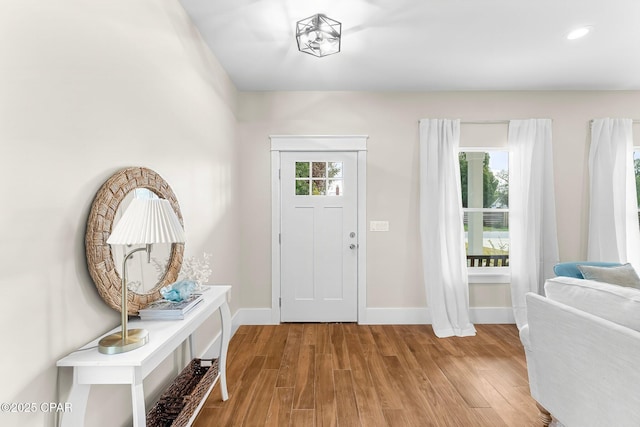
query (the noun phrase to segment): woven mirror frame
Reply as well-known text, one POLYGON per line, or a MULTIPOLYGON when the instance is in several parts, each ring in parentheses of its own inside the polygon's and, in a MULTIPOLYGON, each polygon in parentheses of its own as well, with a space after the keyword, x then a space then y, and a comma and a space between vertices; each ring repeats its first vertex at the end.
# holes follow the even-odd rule
MULTIPOLYGON (((122 278, 116 268, 111 247, 106 242, 112 230, 115 215, 120 204, 128 193, 137 188, 145 188, 153 192, 161 198, 168 200, 179 218, 181 225, 183 221, 177 198, 169 185, 162 177, 152 170, 142 167, 130 167, 117 172, 104 183, 97 193, 92 205, 88 219, 85 240, 86 255, 89 272, 103 300, 112 308, 121 312, 121 294, 122 278)), ((182 265, 184 249, 184 244, 173 244, 165 273, 161 280, 147 293, 128 292, 128 314, 137 315, 138 311, 157 299, 161 298, 160 289, 176 281, 182 265)))

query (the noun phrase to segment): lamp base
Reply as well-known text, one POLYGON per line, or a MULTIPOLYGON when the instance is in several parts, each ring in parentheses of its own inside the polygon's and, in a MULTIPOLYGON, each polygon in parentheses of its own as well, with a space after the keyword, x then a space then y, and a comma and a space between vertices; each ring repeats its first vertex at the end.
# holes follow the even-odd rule
POLYGON ((127 331, 128 336, 126 342, 122 339, 122 332, 112 334, 105 337, 100 340, 98 349, 100 353, 107 354, 117 354, 127 352, 143 346, 148 342, 149 338, 148 330, 143 329, 131 329, 127 331))

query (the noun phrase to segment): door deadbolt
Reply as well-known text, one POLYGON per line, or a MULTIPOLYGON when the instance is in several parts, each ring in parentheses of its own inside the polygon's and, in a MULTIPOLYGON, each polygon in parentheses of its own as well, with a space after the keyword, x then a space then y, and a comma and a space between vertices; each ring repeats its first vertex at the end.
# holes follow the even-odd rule
POLYGON ((350 235, 351 238, 355 238, 356 234, 355 232, 351 232, 350 235))

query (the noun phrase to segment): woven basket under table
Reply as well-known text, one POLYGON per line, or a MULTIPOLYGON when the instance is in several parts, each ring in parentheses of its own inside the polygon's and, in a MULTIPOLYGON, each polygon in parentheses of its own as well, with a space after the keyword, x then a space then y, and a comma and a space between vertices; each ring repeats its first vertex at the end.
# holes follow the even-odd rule
POLYGON ((186 426, 200 403, 218 376, 218 359, 201 359, 195 358, 187 365, 180 374, 164 392, 146 415, 146 427, 182 427, 186 426))

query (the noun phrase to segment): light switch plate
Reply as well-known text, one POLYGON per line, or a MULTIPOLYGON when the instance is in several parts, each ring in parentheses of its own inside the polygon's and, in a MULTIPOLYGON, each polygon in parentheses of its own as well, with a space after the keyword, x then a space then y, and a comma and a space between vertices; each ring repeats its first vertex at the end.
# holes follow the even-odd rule
POLYGON ((375 232, 388 232, 389 230, 389 222, 387 221, 370 221, 370 231, 375 232))

